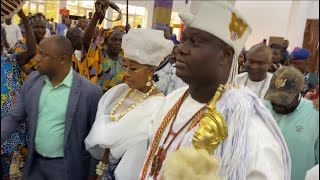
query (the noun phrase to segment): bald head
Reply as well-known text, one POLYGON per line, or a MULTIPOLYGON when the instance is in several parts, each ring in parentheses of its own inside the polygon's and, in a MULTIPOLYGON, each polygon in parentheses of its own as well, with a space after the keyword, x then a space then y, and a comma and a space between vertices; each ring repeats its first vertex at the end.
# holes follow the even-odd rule
POLYGON ((252 46, 246 55, 251 56, 255 54, 264 54, 265 56, 265 58, 264 58, 266 62, 270 62, 271 64, 272 60, 272 49, 268 46, 264 44, 259 44, 252 46))
POLYGON ((55 54, 58 56, 65 56, 71 61, 74 50, 71 41, 67 38, 63 36, 59 35, 53 35, 55 36, 50 36, 41 41, 40 45, 46 43, 46 44, 50 44, 50 47, 54 53, 55 54))
POLYGON ((250 49, 247 54, 247 68, 249 76, 252 82, 253 81, 258 82, 262 81, 266 78, 267 74, 268 71, 272 63, 272 49, 264 44, 257 44, 250 49))

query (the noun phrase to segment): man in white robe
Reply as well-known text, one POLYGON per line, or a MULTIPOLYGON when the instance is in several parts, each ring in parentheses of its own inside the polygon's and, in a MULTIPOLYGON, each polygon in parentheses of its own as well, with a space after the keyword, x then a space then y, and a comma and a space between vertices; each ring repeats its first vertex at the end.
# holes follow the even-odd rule
POLYGON ((261 99, 263 100, 266 92, 269 86, 272 76, 272 74, 268 72, 272 62, 272 52, 271 48, 263 44, 259 44, 252 47, 247 54, 247 68, 248 72, 242 73, 236 76, 236 84, 247 87, 255 94, 261 99))
MULTIPOLYGON (((152 139, 145 162, 140 174, 140 180, 166 179, 163 168, 166 164, 166 158, 171 152, 183 147, 195 147, 193 142, 195 133, 199 127, 199 118, 206 110, 206 106, 211 100, 219 85, 233 82, 238 70, 237 59, 250 33, 251 29, 229 1, 193 1, 191 5, 191 12, 181 13, 180 17, 187 28, 183 33, 183 42, 177 49, 176 70, 176 75, 189 85, 173 92, 167 96, 162 110, 158 116, 158 120, 154 127, 152 139)), ((236 88, 229 84, 216 104, 216 109, 221 113, 227 124, 228 137, 213 151, 221 163, 219 175, 228 180, 290 180, 291 162, 288 150, 284 139, 270 112, 264 106, 260 100, 247 88, 236 88)))

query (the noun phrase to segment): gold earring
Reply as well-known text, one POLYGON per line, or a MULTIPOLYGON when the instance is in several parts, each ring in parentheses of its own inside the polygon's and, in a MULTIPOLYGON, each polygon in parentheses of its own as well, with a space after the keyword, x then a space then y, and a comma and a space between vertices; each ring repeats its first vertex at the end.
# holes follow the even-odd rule
POLYGON ((147 87, 151 86, 151 76, 148 76, 148 83, 147 81, 146 86, 149 86, 147 87))

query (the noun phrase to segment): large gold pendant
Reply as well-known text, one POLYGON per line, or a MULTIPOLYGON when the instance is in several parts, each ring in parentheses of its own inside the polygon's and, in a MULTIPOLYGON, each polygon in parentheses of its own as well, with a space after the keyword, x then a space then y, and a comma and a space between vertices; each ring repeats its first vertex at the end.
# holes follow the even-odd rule
POLYGON ((204 149, 206 150, 211 154, 225 138, 226 138, 228 133, 227 128, 227 124, 220 112, 216 109, 216 103, 222 95, 224 88, 222 85, 220 85, 211 101, 207 106, 208 110, 205 114, 201 119, 200 122, 199 127, 194 134, 192 141, 193 144, 196 149, 204 149))

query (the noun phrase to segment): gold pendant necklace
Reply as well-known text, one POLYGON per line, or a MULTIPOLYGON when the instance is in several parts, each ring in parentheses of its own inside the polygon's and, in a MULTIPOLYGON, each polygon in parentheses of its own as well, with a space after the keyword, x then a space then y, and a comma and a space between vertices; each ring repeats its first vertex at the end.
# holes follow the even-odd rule
POLYGON ((207 150, 211 155, 213 152, 218 146, 228 135, 227 124, 224 118, 220 112, 216 109, 216 103, 220 98, 225 88, 223 85, 220 85, 217 90, 213 98, 207 107, 209 109, 208 110, 201 119, 200 122, 199 127, 195 132, 192 141, 193 144, 196 149, 203 149, 207 150))
MULTIPOLYGON (((227 125, 223 117, 220 113, 216 108, 216 103, 220 98, 225 89, 232 85, 225 85, 227 86, 220 85, 217 90, 214 96, 207 106, 208 111, 202 116, 198 119, 190 126, 189 131, 193 128, 200 122, 199 128, 195 132, 192 140, 193 146, 197 149, 204 149, 211 152, 227 137, 227 125)), ((142 169, 140 180, 145 180, 149 176, 153 176, 153 179, 157 179, 157 174, 161 169, 162 162, 164 161, 165 157, 166 150, 159 146, 163 135, 167 127, 178 111, 179 113, 180 106, 186 97, 187 91, 177 102, 167 113, 157 131, 148 153, 147 158, 142 169), (151 164, 151 169, 148 175, 148 171, 151 164)), ((178 147, 179 148, 181 141, 178 147)))

